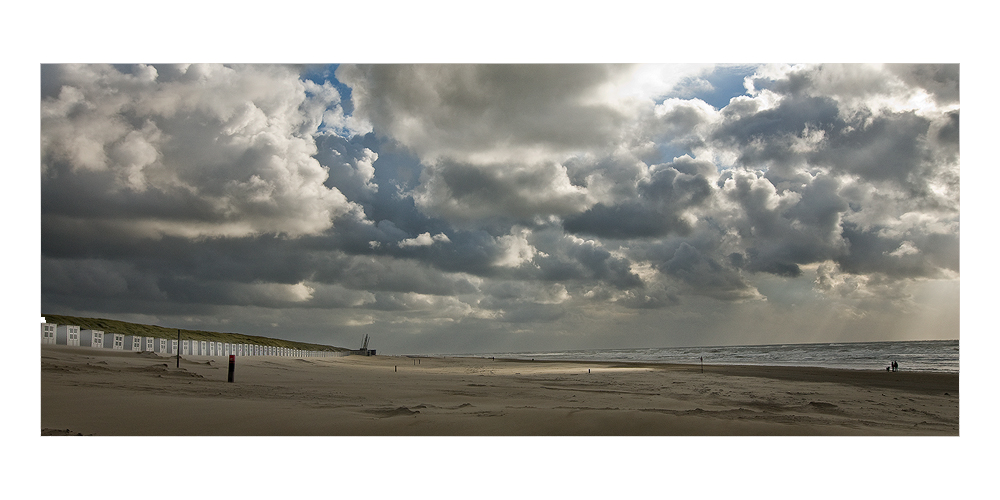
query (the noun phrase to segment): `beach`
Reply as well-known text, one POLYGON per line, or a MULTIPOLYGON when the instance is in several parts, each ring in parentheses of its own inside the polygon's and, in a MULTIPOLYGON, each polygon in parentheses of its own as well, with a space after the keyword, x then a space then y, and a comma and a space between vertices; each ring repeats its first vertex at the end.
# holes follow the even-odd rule
POLYGON ((41 435, 150 436, 786 436, 852 435, 877 436, 959 435, 959 374, 845 370, 793 367, 704 365, 669 364, 512 360, 465 357, 354 356, 325 358, 237 357, 233 383, 227 382, 228 360, 220 357, 182 356, 179 368, 175 356, 51 345, 41 345, 41 435))

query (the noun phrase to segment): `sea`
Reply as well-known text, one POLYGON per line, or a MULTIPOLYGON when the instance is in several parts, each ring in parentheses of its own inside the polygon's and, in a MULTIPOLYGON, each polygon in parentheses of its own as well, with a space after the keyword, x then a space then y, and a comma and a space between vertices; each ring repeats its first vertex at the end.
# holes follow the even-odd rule
POLYGON ((933 340, 924 341, 857 342, 691 347, 608 349, 531 352, 505 352, 468 354, 459 356, 521 359, 668 363, 718 365, 748 365, 817 367, 862 370, 884 370, 893 361, 897 361, 899 371, 936 372, 959 373, 959 340, 933 340))

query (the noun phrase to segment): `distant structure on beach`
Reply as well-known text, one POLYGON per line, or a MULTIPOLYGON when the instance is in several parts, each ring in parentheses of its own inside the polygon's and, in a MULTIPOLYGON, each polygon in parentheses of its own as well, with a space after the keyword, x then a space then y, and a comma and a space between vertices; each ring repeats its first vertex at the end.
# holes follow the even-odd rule
POLYGON ((372 356, 376 356, 376 350, 372 349, 370 350, 368 349, 369 341, 369 335, 366 334, 363 341, 363 345, 361 349, 348 351, 353 355, 372 356))
MULTIPOLYGON (((116 350, 134 352, 151 352, 163 355, 177 355, 180 348, 182 355, 193 356, 227 357, 231 355, 244 356, 315 357, 336 357, 359 353, 359 351, 322 351, 304 350, 280 347, 207 341, 183 340, 179 346, 177 339, 146 337, 86 329, 82 330, 76 325, 60 325, 49 323, 42 316, 41 331, 41 344, 51 344, 116 350)), ((367 349, 368 339, 366 335, 363 349, 364 355, 374 355, 376 351, 367 349)))

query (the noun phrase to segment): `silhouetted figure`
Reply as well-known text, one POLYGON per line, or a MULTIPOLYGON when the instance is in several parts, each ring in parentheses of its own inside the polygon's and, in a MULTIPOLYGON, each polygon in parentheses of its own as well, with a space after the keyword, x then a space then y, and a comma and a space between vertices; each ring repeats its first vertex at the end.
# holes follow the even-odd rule
POLYGON ((891 371, 891 365, 886 367, 886 371, 889 372, 891 371))
POLYGON ((893 372, 897 372, 898 370, 898 364, 896 361, 892 361, 892 370, 893 372))

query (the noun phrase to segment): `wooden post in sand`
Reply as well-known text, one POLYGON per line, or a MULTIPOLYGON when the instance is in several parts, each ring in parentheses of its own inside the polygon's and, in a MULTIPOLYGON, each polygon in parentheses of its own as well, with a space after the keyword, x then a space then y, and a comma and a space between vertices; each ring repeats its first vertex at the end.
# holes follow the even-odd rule
POLYGON ((700 357, 701 365, 701 373, 704 373, 703 364, 703 357, 700 357))
POLYGON ((234 382, 234 380, 235 358, 235 355, 229 355, 228 382, 230 383, 234 382))
POLYGON ((179 368, 180 355, 181 339, 181 330, 179 329, 177 330, 178 336, 177 347, 177 354, 176 352, 177 357, 176 364, 177 368, 179 368))

